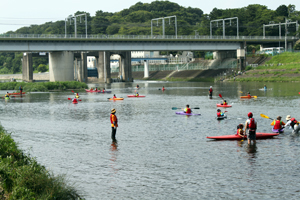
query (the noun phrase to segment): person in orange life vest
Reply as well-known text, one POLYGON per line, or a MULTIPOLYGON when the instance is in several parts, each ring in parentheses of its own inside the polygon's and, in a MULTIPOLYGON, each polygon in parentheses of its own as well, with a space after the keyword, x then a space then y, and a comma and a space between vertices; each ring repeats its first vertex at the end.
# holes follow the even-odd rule
POLYGON ((9 98, 10 96, 9 92, 8 91, 5 95, 5 98, 9 98))
POLYGON ((115 116, 116 111, 117 110, 113 108, 111 111, 110 119, 111 123, 112 131, 111 137, 113 141, 116 141, 115 135, 116 137, 116 132, 118 125, 118 120, 116 114, 115 116))
POLYGON ((186 105, 186 108, 184 110, 185 113, 191 113, 192 111, 189 107, 189 105, 186 105))
POLYGON ((244 132, 247 134, 248 144, 251 144, 251 141, 253 141, 253 144, 256 144, 256 135, 257 123, 255 119, 254 120, 252 112, 249 112, 248 114, 248 118, 245 123, 245 127, 244 132))
POLYGON ((237 134, 235 134, 241 136, 239 137, 244 137, 245 136, 243 128, 244 128, 243 124, 239 124, 237 127, 237 134))
POLYGON ((249 91, 247 95, 247 96, 251 98, 251 95, 249 91))
POLYGON ((272 131, 275 132, 283 133, 285 131, 283 130, 284 128, 285 123, 282 121, 281 120, 282 117, 280 116, 278 116, 276 120, 272 121, 271 126, 273 126, 273 127, 272 131))
POLYGON ((285 125, 285 127, 290 126, 292 127, 293 131, 292 133, 298 133, 300 128, 299 123, 295 118, 291 118, 290 114, 289 116, 288 114, 286 118, 287 122, 285 125))
POLYGON ((221 117, 224 116, 224 113, 220 111, 222 110, 218 109, 217 110, 217 117, 221 117))
POLYGON ((114 93, 113 99, 116 98, 117 98, 115 94, 114 93))
POLYGON ((212 97, 213 90, 211 85, 209 91, 209 96, 212 97))
POLYGON ((225 100, 224 99, 221 105, 228 105, 227 101, 225 100))

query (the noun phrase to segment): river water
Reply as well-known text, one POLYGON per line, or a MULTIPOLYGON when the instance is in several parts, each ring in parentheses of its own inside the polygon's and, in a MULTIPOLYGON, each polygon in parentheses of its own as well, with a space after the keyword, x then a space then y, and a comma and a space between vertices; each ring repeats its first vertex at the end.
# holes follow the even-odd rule
MULTIPOLYGON (((75 105, 67 99, 75 96, 70 92, 32 93, 24 97, 1 102, 0 107, 2 112, 1 123, 23 150, 31 155, 55 174, 65 174, 69 182, 74 185, 86 199, 246 199, 300 199, 300 156, 299 135, 292 135, 290 128, 274 139, 258 140, 256 146, 248 146, 246 141, 215 141, 207 139, 206 136, 235 134, 237 125, 246 121, 248 112, 252 111, 258 124, 258 132, 271 132, 271 120, 260 117, 261 113, 272 118, 281 115, 284 121, 287 114, 299 119, 300 90, 295 83, 267 83, 269 90, 265 91, 257 90, 263 87, 263 83, 204 83, 135 81, 134 83, 114 83, 110 85, 88 85, 108 88, 113 94, 79 93, 82 101, 75 105), (222 121, 216 121, 216 104, 221 102, 220 93, 233 108, 226 108, 228 118, 222 121), (109 117, 111 108, 116 108, 119 122, 117 133, 117 144, 111 141, 111 130, 109 117), (202 116, 188 116, 176 115, 172 107, 184 108, 186 104, 201 108, 192 110, 202 116), (146 98, 127 98, 127 95, 134 93, 136 84, 140 86, 139 93, 146 98), (239 100, 239 96, 249 91, 258 99, 239 100), (124 101, 107 101, 114 93, 118 97, 125 97, 124 101), (213 99, 208 98, 209 85, 213 86, 213 99), (166 89, 163 93, 160 89, 163 85, 166 89)), ((2 95, 7 91, 1 91, 2 95)))

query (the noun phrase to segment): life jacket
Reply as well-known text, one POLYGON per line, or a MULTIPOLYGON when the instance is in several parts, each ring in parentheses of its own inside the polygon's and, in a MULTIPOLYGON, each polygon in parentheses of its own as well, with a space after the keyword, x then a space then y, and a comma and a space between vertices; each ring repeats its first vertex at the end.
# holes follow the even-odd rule
MULTIPOLYGON (((243 129, 238 128, 237 131, 236 135, 239 135, 240 131, 243 131, 243 129)), ((240 134, 243 135, 245 134, 240 134)))
POLYGON ((77 102, 77 99, 75 98, 74 97, 73 102, 77 102))
POLYGON ((248 93, 248 97, 251 97, 250 93, 249 95, 248 93))
POLYGON ((185 113, 191 113, 191 109, 190 108, 186 108, 185 111, 185 113))
POLYGON ((291 120, 291 125, 293 129, 294 127, 294 125, 298 123, 296 119, 294 118, 289 119, 291 120))
POLYGON ((281 126, 282 122, 280 120, 276 120, 275 123, 274 127, 272 128, 277 129, 281 129, 282 128, 282 124, 281 126))
POLYGON ((118 121, 116 115, 112 114, 110 116, 110 119, 112 127, 114 127, 114 122, 112 118, 113 118, 114 115, 115 118, 115 124, 117 128, 119 126, 117 125, 118 121))
POLYGON ((211 87, 209 90, 210 93, 213 93, 211 92, 213 91, 211 87))
POLYGON ((217 112, 217 117, 219 117, 223 116, 223 113, 221 112, 217 112))
POLYGON ((251 130, 256 130, 256 126, 254 118, 250 118, 250 123, 248 124, 248 128, 251 130))
POLYGON ((228 103, 227 102, 223 102, 223 105, 227 105, 228 103))

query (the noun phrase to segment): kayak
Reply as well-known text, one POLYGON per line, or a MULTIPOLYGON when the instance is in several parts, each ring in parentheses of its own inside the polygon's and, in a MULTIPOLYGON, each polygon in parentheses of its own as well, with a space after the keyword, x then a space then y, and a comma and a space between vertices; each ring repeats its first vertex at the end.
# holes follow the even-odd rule
POLYGON ((192 113, 186 113, 183 111, 180 111, 176 112, 176 114, 181 115, 189 115, 187 116, 196 115, 200 115, 202 114, 192 113))
POLYGON ((87 93, 88 92, 101 92, 101 90, 95 90, 85 89, 87 93))
POLYGON ((240 96, 240 98, 249 98, 247 99, 253 98, 257 98, 257 96, 250 96, 252 97, 244 96, 240 96))
POLYGON ((216 104, 218 108, 219 107, 232 107, 232 105, 228 105, 216 104))
MULTIPOLYGON (((19 92, 15 93, 7 93, 10 95, 21 95, 21 93, 19 92)), ((25 92, 22 92, 22 94, 25 94, 25 92)))
POLYGON ((228 115, 224 115, 216 118, 218 119, 216 120, 222 120, 228 117, 226 116, 228 115))
POLYGON ((124 100, 124 98, 111 98, 108 100, 124 100))
MULTIPOLYGON (((235 134, 233 135, 227 135, 219 136, 215 136, 205 137, 209 139, 222 140, 241 140, 244 138, 240 136, 235 134)), ((256 139, 262 139, 271 138, 275 136, 279 135, 279 133, 256 133, 256 139)), ((245 135, 244 139, 247 139, 247 136, 245 135)))
POLYGON ((78 102, 73 102, 75 101, 71 102, 74 104, 78 104, 78 102))
POLYGON ((284 128, 278 129, 276 129, 272 128, 272 132, 277 133, 283 133, 284 132, 284 128))
POLYGON ((140 97, 144 97, 146 96, 138 95, 140 96, 132 95, 128 95, 126 96, 130 98, 133 97, 138 97, 136 98, 140 97))

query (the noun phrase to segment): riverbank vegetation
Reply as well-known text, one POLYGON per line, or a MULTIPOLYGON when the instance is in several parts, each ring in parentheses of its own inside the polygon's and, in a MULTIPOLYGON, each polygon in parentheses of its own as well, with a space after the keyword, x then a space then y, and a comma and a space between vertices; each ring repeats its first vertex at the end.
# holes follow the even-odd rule
POLYGON ((21 84, 24 92, 30 92, 41 91, 43 92, 56 90, 60 91, 69 90, 67 89, 80 90, 87 89, 88 87, 86 83, 74 81, 68 81, 64 82, 10 82, 0 83, 0 90, 14 90, 19 91, 19 88, 21 84))
MULTIPOLYGON (((255 67, 247 67, 248 70, 240 76, 236 76, 236 81, 247 82, 251 81, 262 82, 287 82, 292 81, 299 82, 300 80, 300 52, 296 53, 289 52, 285 52, 278 55, 271 57, 273 58, 264 64, 266 65, 255 67)), ((231 76, 230 81, 231 81, 235 80, 231 76)))
POLYGON ((9 135, 0 124, 0 193, 0 199, 59 199, 70 200, 81 199, 78 192, 74 186, 68 184, 66 178, 63 176, 55 176, 43 166, 37 163, 37 161, 19 149, 17 145, 12 138, 10 134, 9 135))

